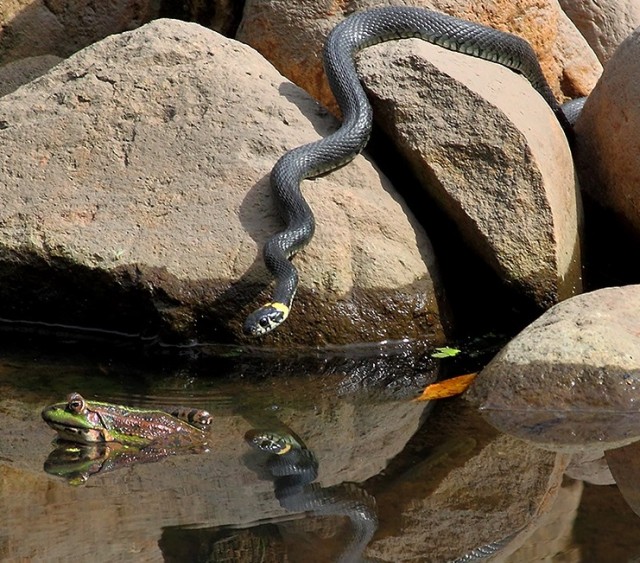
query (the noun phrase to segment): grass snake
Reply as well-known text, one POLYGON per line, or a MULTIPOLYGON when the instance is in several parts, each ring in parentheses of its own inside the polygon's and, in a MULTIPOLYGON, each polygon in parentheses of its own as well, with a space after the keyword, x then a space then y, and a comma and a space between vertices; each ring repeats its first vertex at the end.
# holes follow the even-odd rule
POLYGON ((244 324, 244 332, 255 337, 269 333, 287 318, 297 289, 299 278, 297 270, 289 259, 310 241, 314 234, 315 224, 313 213, 301 193, 300 186, 301 181, 335 169, 351 161, 364 147, 368 141, 372 127, 372 109, 357 74, 354 59, 355 54, 362 49, 386 41, 416 37, 450 50, 498 63, 525 76, 552 109, 567 134, 571 135, 571 126, 554 96, 543 74, 536 55, 529 43, 520 37, 479 24, 421 8, 393 6, 375 9, 351 15, 335 27, 329 35, 324 48, 324 65, 329 84, 342 113, 343 121, 339 129, 325 138, 293 149, 279 158, 271 173, 271 185, 280 215, 286 227, 268 240, 263 250, 265 264, 275 279, 275 286, 271 301, 250 314, 244 324))

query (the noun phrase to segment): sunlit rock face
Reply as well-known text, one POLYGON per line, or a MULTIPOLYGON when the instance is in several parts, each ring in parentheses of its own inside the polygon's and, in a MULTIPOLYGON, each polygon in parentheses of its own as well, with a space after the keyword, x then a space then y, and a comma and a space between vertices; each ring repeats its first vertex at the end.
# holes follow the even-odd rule
POLYGON ((584 110, 576 123, 576 157, 581 183, 589 194, 600 204, 614 212, 635 236, 640 236, 640 192, 637 185, 640 180, 640 161, 637 154, 640 149, 640 112, 638 102, 640 95, 640 28, 622 42, 608 62, 602 77, 585 103, 584 110))
MULTIPOLYGON (((261 258, 263 243, 282 227, 268 181, 273 164, 288 150, 331 133, 337 122, 303 91, 286 80, 252 48, 196 25, 165 19, 99 42, 66 59, 45 76, 0 99, 1 179, 3 202, 0 219, 0 316, 111 329, 129 333, 158 333, 168 340, 239 341, 245 316, 270 298, 270 277, 261 258)), ((268 343, 339 344, 431 335, 441 340, 439 293, 434 255, 424 231, 380 171, 364 157, 357 157, 349 166, 302 186, 318 219, 315 239, 295 260, 302 276, 296 302, 288 321, 268 343)))
POLYGON ((332 28, 345 18, 351 10, 361 11, 391 5, 408 5, 430 9, 520 35, 533 45, 549 83, 558 97, 574 97, 588 95, 603 70, 596 56, 580 33, 554 0, 493 0, 482 2, 473 2, 454 0, 414 0, 410 3, 394 0, 363 0, 344 6, 338 3, 328 8, 315 1, 301 0, 294 2, 287 0, 247 0, 237 38, 257 49, 285 75, 332 109, 337 107, 323 73, 320 54, 326 37, 332 28))
POLYGON ((585 38, 603 65, 610 58, 618 45, 640 25, 640 4, 635 0, 559 0, 560 6, 585 38))
POLYGON ((565 301, 553 307, 514 338, 481 373, 467 394, 468 398, 483 409, 492 410, 552 411, 563 413, 636 412, 640 403, 640 285, 608 288, 581 295, 565 301))

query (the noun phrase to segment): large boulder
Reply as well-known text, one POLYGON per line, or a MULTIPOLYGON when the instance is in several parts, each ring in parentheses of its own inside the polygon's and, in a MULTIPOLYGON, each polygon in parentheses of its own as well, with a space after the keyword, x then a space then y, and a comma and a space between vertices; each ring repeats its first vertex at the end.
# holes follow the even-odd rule
POLYGON ((408 466, 404 474, 387 467, 386 478, 376 491, 376 499, 380 508, 378 532, 364 554, 383 561, 473 561, 488 553, 495 554, 499 560, 507 560, 544 521, 542 517, 550 511, 558 494, 569 456, 540 450, 520 440, 498 433, 484 422, 476 411, 455 402, 438 410, 412 442, 413 451, 421 446, 431 454, 408 466))
MULTIPOLYGON (((196 25, 161 19, 132 32, 107 38, 62 62, 46 75, 0 100, 1 186, 4 201, 0 214, 0 316, 112 329, 181 339, 230 340, 238 338, 245 315, 268 298, 270 279, 261 259, 261 248, 269 236, 281 228, 269 185, 269 173, 276 160, 287 150, 330 133, 337 125, 308 95, 285 79, 253 49, 196 25)), ((389 183, 370 162, 361 156, 345 169, 303 185, 319 225, 313 243, 295 258, 303 279, 292 315, 271 342, 315 344, 392 339, 430 335, 441 340, 439 289, 433 282, 434 262, 429 240, 389 183)))
POLYGON ((640 181, 640 110, 638 103, 640 93, 640 28, 623 41, 608 63, 601 79, 589 97, 575 126, 577 142, 576 158, 582 185, 597 201, 614 212, 636 235, 640 235, 640 192, 638 188, 640 181))
MULTIPOLYGON (((571 154, 563 133, 550 110, 525 80, 499 65, 447 51, 419 39, 389 42, 367 49, 359 58, 359 71, 374 107, 375 119, 404 158, 421 185, 453 221, 476 254, 521 295, 540 310, 581 290, 580 222, 581 210, 571 154)), ((317 54, 328 30, 345 17, 341 11, 321 15, 313 2, 283 5, 276 0, 249 4, 238 36, 256 47, 287 73, 326 104, 331 104, 317 54)), ((508 28, 516 13, 498 3, 490 9, 459 11, 451 5, 435 7, 457 15, 508 28)), ((525 34, 546 53, 543 63, 550 77, 562 66, 550 55, 553 42, 534 24, 525 34)), ((526 3, 533 21, 540 16, 539 10, 526 3)), ((546 9, 545 18, 557 20, 558 10, 546 9)), ((380 163, 386 169, 398 168, 397 162, 380 163)), ((370 2, 358 7, 364 10, 381 2, 370 2)))
POLYGON ((368 50, 359 67, 380 126, 395 143, 425 190, 453 220, 468 244, 506 281, 543 309, 581 290, 580 224, 581 207, 571 154, 564 133, 547 105, 525 79, 498 65, 446 50, 419 40, 381 44, 368 50))
MULTIPOLYGON (((547 412, 549 421, 556 422, 566 413, 576 413, 594 417, 599 414, 624 413, 635 413, 640 399, 640 370, 638 363, 640 352, 640 285, 606 288, 569 299, 553 307, 508 343, 480 374, 467 393, 467 397, 483 409, 527 413, 538 410, 547 412)), ((592 434, 591 441, 598 442, 631 441, 637 439, 637 417, 634 424, 616 425, 618 434, 611 433, 612 425, 592 434)), ((549 424, 529 427, 536 433, 546 433, 549 424)), ((585 436, 573 432, 573 441, 585 443, 585 436)))

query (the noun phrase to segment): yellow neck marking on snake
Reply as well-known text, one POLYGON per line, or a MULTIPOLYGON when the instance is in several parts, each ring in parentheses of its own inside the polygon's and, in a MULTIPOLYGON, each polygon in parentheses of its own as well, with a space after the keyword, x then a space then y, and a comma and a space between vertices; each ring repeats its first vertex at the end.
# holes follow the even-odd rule
POLYGON ((282 303, 278 302, 272 302, 267 304, 267 306, 270 306, 279 311, 282 312, 284 318, 283 319, 287 317, 289 313, 290 309, 288 306, 282 303))
POLYGON ((277 455, 283 455, 290 451, 292 447, 292 445, 288 443, 281 449, 281 450, 277 452, 277 455))

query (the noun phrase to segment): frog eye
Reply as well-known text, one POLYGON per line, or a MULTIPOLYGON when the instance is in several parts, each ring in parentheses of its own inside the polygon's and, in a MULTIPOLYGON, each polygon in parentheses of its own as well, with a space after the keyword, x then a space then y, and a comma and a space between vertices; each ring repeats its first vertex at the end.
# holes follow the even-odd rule
POLYGON ((72 393, 68 398, 68 402, 67 409, 73 413, 78 414, 85 410, 85 402, 82 396, 77 393, 72 393))

